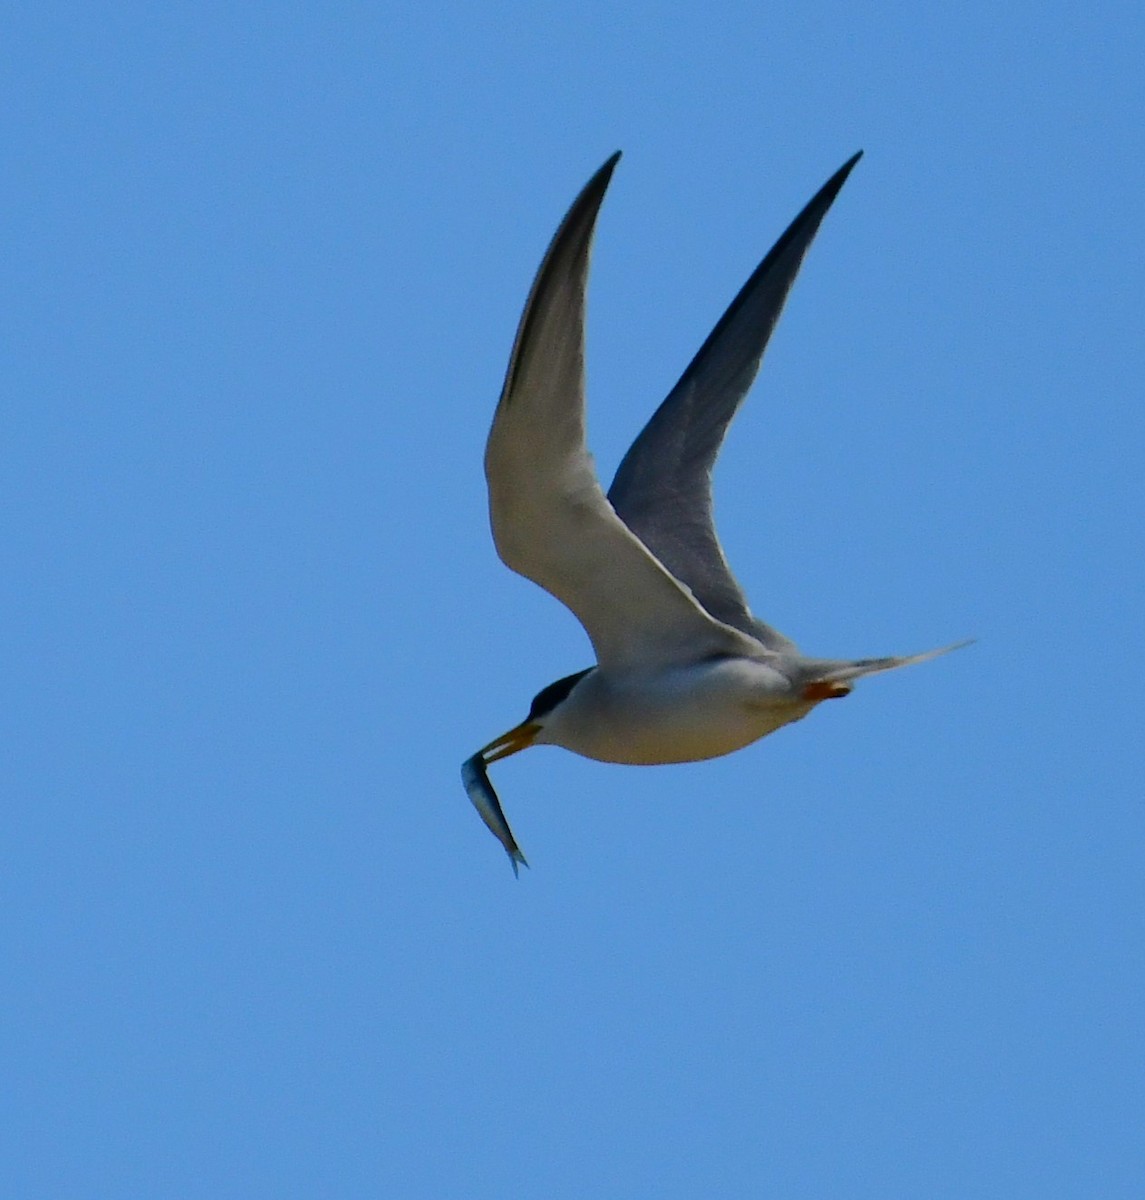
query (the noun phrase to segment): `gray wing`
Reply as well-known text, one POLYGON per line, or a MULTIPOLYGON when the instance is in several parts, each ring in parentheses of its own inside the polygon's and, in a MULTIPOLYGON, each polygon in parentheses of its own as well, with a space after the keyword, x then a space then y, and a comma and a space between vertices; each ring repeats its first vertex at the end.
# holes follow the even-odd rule
POLYGON ((833 175, 795 219, 742 288, 677 383, 624 456, 607 496, 618 515, 675 577, 685 583, 708 613, 776 650, 793 648, 790 640, 753 616, 743 593, 724 557, 713 523, 710 475, 728 426, 754 380, 765 349, 806 252, 825 215, 861 155, 859 151, 833 175))
POLYGON ((603 494, 585 443, 584 384, 584 335, 585 295, 592 238, 598 211, 618 156, 614 154, 590 180, 565 216, 542 262, 524 309, 486 448, 485 462, 492 530, 498 553, 507 566, 540 585, 571 609, 585 627, 602 666, 667 665, 720 654, 750 654, 759 647, 741 631, 717 621, 618 516, 603 494))

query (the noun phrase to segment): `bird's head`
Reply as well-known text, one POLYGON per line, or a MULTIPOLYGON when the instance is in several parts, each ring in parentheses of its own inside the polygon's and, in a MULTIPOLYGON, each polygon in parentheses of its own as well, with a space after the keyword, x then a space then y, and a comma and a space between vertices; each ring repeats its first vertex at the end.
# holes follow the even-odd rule
POLYGON ((528 865, 514 838, 487 773, 487 767, 492 763, 512 755, 533 745, 544 726, 544 721, 568 696, 578 681, 588 673, 590 668, 561 679, 542 689, 533 699, 526 719, 486 745, 463 764, 462 775, 468 795, 487 826, 501 842, 509 856, 516 874, 519 864, 528 865))

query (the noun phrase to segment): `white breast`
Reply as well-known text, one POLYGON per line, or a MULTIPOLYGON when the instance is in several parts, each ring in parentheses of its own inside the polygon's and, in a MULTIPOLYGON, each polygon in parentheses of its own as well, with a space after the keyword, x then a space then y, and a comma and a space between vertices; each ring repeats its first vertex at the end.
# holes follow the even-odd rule
POLYGON ((814 705, 795 695, 790 679, 767 663, 744 658, 725 658, 665 671, 613 673, 595 669, 577 684, 564 702, 545 718, 536 743, 557 745, 598 761, 643 765, 696 761, 726 755, 807 714, 814 705))

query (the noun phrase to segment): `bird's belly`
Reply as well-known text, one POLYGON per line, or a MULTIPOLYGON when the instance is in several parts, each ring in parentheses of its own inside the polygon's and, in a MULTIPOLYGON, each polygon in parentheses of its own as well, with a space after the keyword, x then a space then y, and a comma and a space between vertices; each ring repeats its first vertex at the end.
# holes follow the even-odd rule
POLYGON ((779 710, 753 711, 742 709, 721 714, 704 713, 698 720, 695 713, 687 714, 685 719, 675 719, 674 714, 665 714, 661 720, 618 724, 607 731, 597 731, 580 746, 571 747, 587 757, 602 761, 635 765, 647 765, 692 762, 723 756, 746 746, 804 715, 805 711, 779 710), (722 715, 722 720, 702 719, 722 715))
POLYGON ((538 741, 550 741, 594 760, 635 765, 679 763, 708 759, 731 753, 806 715, 814 705, 791 697, 786 679, 771 671, 772 678, 736 665, 688 668, 650 678, 600 679, 569 707, 558 726, 545 732, 538 741))

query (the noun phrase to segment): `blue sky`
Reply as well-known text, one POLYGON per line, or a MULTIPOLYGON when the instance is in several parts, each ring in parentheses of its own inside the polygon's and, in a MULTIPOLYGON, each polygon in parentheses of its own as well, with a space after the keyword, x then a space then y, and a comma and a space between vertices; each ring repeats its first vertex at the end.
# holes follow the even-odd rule
POLYGON ((1032 1197, 1139 1197, 1143 1186, 1141 569, 1142 15, 1134 5, 793 6, 587 3, 568 5, 22 4, 2 19, 4 468, 0 473, 0 798, 0 1184, 11 1197, 1032 1197), (458 763, 519 718, 539 687, 592 661, 574 618, 497 561, 488 532, 480 456, 521 305, 543 249, 576 190, 615 148, 625 152, 602 211, 589 304, 590 439, 605 478, 749 272, 812 192, 857 148, 867 152, 823 225, 716 475, 716 505, 727 552, 760 613, 817 655, 909 652, 972 635, 978 644, 936 663, 864 682, 851 698, 734 756, 688 767, 624 769, 537 749, 493 774, 531 868, 518 882, 461 791, 458 763))

